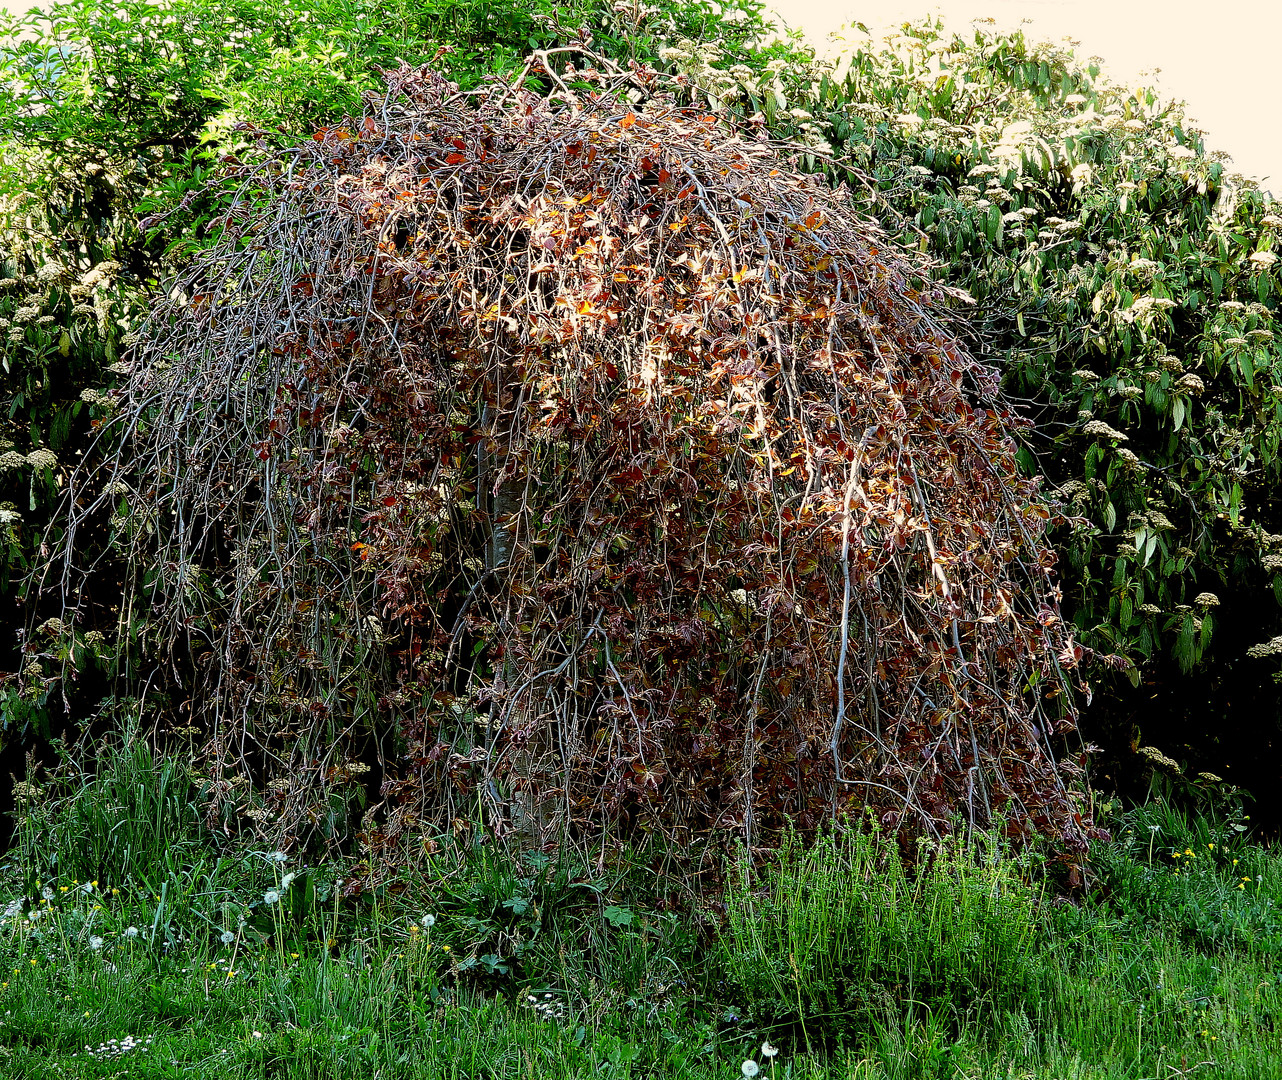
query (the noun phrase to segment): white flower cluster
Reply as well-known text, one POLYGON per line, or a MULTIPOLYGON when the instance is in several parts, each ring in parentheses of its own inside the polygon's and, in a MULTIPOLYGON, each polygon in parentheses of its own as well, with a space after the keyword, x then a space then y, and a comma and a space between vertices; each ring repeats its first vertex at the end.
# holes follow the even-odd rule
POLYGON ((58 459, 53 452, 45 448, 38 448, 26 455, 26 462, 36 469, 51 469, 57 467, 58 459))
POLYGON ((1249 257, 1249 261, 1259 267, 1271 267, 1277 263, 1278 257, 1276 253, 1269 251, 1256 251, 1249 257))
POLYGON ((109 260, 98 264, 80 277, 80 285, 87 288, 93 288, 101 284, 110 282, 110 278, 122 267, 120 263, 109 260))
POLYGON ((1265 658, 1273 655, 1282 654, 1282 636, 1277 636, 1266 642, 1252 646, 1246 650, 1248 656, 1254 658, 1265 658))
POLYGON ((1149 295, 1144 295, 1136 298, 1131 307, 1120 313, 1122 320, 1126 322, 1137 322, 1149 324, 1155 319, 1160 312, 1174 308, 1178 305, 1175 300, 1167 297, 1157 297, 1149 295))
POLYGON ((114 399, 110 393, 95 389, 89 388, 80 391, 80 397, 82 401, 93 406, 102 407, 110 407, 114 405, 114 399))
POLYGON ((1115 451, 1118 457, 1129 471, 1137 473, 1143 472, 1144 467, 1138 456, 1132 451, 1124 447, 1120 447, 1115 451))
POLYGON ((0 474, 26 467, 28 463, 26 457, 21 454, 11 450, 0 455, 0 474))
POLYGON ((1178 763, 1153 746, 1143 746, 1138 749, 1137 753, 1158 767, 1177 773, 1181 771, 1178 763))
POLYGON ((1113 428, 1102 420, 1090 420, 1083 428, 1083 433, 1087 435, 1113 438, 1124 442, 1128 439, 1127 435, 1113 428))
MULTIPOLYGON (((121 1040, 111 1039, 94 1047, 86 1045, 83 1052, 88 1057, 98 1061, 113 1061, 125 1055, 135 1051, 145 1052, 149 1050, 154 1036, 148 1036, 143 1040, 136 1039, 132 1036, 127 1036, 121 1040)), ((80 1055, 72 1054, 73 1058, 80 1055)))
POLYGON ((567 1013, 564 1003, 557 999, 554 994, 546 992, 541 995, 528 994, 524 1006, 534 1011, 538 1018, 545 1021, 560 1021, 566 1019, 567 1013))

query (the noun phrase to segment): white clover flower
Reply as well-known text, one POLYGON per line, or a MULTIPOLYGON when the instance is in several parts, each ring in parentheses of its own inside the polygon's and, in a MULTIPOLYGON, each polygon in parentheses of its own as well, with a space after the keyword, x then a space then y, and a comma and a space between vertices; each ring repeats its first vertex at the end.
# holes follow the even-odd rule
POLYGON ((419 921, 420 925, 425 929, 429 930, 435 925, 436 919, 433 913, 425 913, 419 921))
POLYGON ((100 951, 104 944, 104 939, 99 936, 91 936, 88 941, 89 947, 95 951, 100 951))
POLYGON ((264 903, 268 905, 274 905, 280 902, 281 896, 280 892, 276 890, 269 890, 264 895, 264 903))
POLYGON ((220 936, 221 943, 225 945, 231 945, 235 940, 235 934, 229 930, 224 930, 220 936))
POLYGON ((742 1075, 750 1080, 758 1075, 760 1068, 754 1060, 749 1059, 744 1061, 741 1067, 742 1075))

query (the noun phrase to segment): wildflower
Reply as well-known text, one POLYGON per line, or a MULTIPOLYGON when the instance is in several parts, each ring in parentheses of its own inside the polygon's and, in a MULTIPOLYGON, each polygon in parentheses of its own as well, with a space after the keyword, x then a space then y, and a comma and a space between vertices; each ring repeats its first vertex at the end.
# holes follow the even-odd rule
POLYGON ((28 464, 37 469, 44 468, 51 469, 57 466, 58 460, 56 456, 50 451, 44 448, 38 448, 27 455, 26 460, 28 464))
POLYGON ((124 930, 124 936, 128 938, 135 938, 138 936, 139 932, 137 927, 131 925, 124 930))
POLYGON ((264 904, 273 905, 279 903, 281 896, 280 892, 275 890, 269 890, 264 895, 264 904))
POLYGON ((1252 254, 1249 261, 1261 267, 1268 267, 1273 265, 1278 261, 1278 257, 1275 253, 1266 251, 1257 251, 1252 254))
POLYGON ((756 1062, 752 1058, 744 1061, 741 1067, 741 1071, 744 1077, 751 1079, 757 1076, 760 1070, 756 1062))
POLYGON ((95 951, 100 951, 104 944, 104 939, 99 936, 91 936, 88 943, 90 948, 95 951))
POLYGON ((284 875, 281 882, 281 889, 284 890, 289 888, 296 877, 296 874, 291 872, 284 875))
POLYGON ((420 925, 425 929, 430 930, 434 925, 436 920, 434 915, 431 913, 425 913, 419 921, 420 925))
POLYGON ((229 930, 224 930, 220 936, 220 941, 225 945, 229 945, 233 943, 235 939, 235 934, 229 930))
POLYGON ((773 1046, 767 1041, 762 1044, 761 1050, 762 1056, 768 1059, 772 1059, 779 1053, 778 1048, 773 1046))

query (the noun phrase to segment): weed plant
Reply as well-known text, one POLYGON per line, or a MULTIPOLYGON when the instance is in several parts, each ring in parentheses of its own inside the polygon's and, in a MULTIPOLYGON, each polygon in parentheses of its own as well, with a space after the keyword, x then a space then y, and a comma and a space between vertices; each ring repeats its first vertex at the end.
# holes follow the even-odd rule
POLYGON ((101 749, 93 772, 69 764, 42 789, 24 789, 15 845, 0 865, 0 1078, 195 1078, 678 1077, 864 1078, 878 1080, 1275 1078, 1282 1074, 1282 857, 1248 840, 1244 818, 1185 815, 1157 802, 1114 816, 1116 842, 1095 851, 1096 889, 1086 897, 1058 897, 1034 862, 1012 860, 995 844, 927 848, 909 871, 874 831, 832 832, 811 848, 791 839, 767 865, 732 861, 720 890, 695 899, 675 894, 651 852, 619 851, 586 865, 542 852, 515 852, 469 831, 441 838, 419 870, 350 896, 351 862, 317 864, 203 828, 197 783, 180 764, 134 739, 101 749))

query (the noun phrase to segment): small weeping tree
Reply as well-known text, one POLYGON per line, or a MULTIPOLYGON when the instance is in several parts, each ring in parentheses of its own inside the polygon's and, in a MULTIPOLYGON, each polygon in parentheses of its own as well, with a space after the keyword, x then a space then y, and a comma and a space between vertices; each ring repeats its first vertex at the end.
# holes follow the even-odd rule
POLYGON ((400 68, 361 119, 229 172, 238 189, 216 240, 153 313, 98 455, 71 478, 65 543, 52 565, 71 620, 82 616, 101 570, 78 560, 77 536, 106 529, 126 568, 118 634, 187 700, 211 777, 212 809, 289 843, 333 827, 346 784, 368 792, 364 841, 389 846, 467 821, 544 846, 640 827, 685 845, 723 833, 757 846, 788 821, 805 830, 836 814, 872 812, 887 830, 936 835, 961 827, 1000 828, 1017 842, 1045 841, 1073 862, 1091 835, 1079 760, 1057 761, 1055 747, 1076 722, 1069 686, 1080 654, 1057 613, 1045 502, 1016 466, 1015 417, 994 378, 949 334, 943 293, 837 190, 795 171, 783 150, 679 105, 644 70, 645 104, 626 105, 623 76, 587 73, 597 91, 536 96, 516 81, 465 94, 430 71, 400 68))

